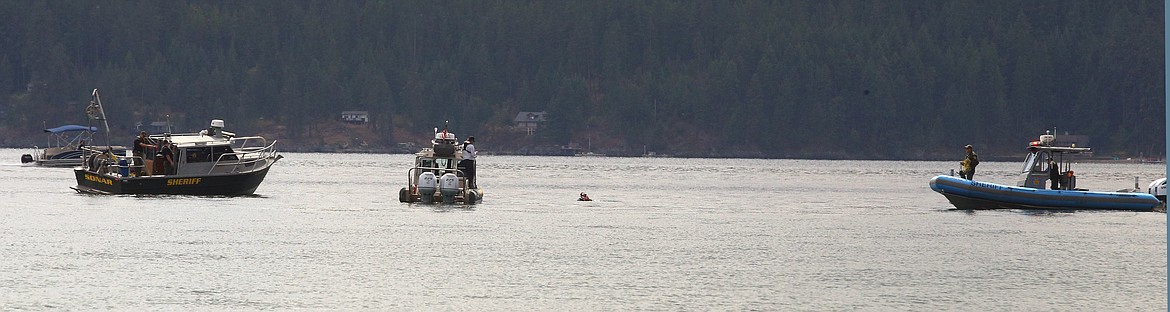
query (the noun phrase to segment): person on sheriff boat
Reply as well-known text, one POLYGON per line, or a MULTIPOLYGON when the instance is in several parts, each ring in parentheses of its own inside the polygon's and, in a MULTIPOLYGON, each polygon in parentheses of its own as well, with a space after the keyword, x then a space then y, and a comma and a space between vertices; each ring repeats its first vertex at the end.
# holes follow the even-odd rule
POLYGON ((163 173, 168 175, 172 175, 176 173, 176 169, 175 152, 174 145, 169 141, 163 141, 163 146, 160 151, 161 157, 160 161, 163 161, 163 173))
MULTIPOLYGON (((133 144, 133 155, 135 156, 133 159, 133 166, 137 171, 142 169, 144 160, 153 159, 147 155, 148 151, 152 151, 158 149, 147 135, 146 131, 141 131, 133 144)), ((138 172, 139 176, 144 173, 138 172)))
POLYGON ((964 179, 973 180, 973 176, 975 172, 975 169, 979 162, 977 154, 973 150, 973 146, 968 144, 964 147, 966 152, 966 157, 960 162, 961 168, 960 173, 960 177, 964 179))
POLYGON ((1061 175, 1058 163, 1054 159, 1050 158, 1048 159, 1049 165, 1049 175, 1051 182, 1049 187, 1053 190, 1057 190, 1061 189, 1061 175))
POLYGON ((475 171, 475 160, 477 152, 474 145, 475 141, 474 136, 469 136, 463 145, 462 160, 458 163, 458 167, 463 171, 467 179, 468 188, 476 188, 475 171))

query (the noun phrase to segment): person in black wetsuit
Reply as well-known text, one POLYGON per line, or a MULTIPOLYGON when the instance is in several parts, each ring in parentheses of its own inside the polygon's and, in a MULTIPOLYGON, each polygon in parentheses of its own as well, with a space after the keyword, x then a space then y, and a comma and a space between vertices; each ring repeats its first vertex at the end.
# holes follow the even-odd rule
POLYGON ((162 158, 155 161, 163 161, 163 170, 165 174, 170 175, 176 174, 176 163, 174 153, 174 146, 168 141, 164 141, 163 146, 160 152, 162 158))
POLYGON ((1049 166, 1050 188, 1053 190, 1057 190, 1061 189, 1061 175, 1058 163, 1051 158, 1049 158, 1049 166))

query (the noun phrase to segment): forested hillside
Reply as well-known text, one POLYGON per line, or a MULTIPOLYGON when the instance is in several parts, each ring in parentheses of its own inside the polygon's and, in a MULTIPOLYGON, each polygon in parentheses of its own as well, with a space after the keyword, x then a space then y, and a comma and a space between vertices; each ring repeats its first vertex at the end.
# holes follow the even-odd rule
POLYGON ((958 0, 924 1, 317 1, 258 0, 242 1, 10 1, 0 3, 0 143, 25 146, 44 123, 85 122, 81 109, 93 88, 100 89, 116 132, 129 138, 134 123, 170 119, 194 129, 214 118, 225 119, 237 133, 268 132, 285 142, 321 142, 321 123, 336 119, 342 110, 369 110, 378 144, 388 145, 422 134, 448 120, 460 135, 476 135, 485 150, 588 143, 595 149, 653 150, 678 155, 888 159, 958 158, 963 144, 975 144, 981 154, 1020 153, 1024 143, 1047 129, 1091 136, 1097 152, 1120 156, 1161 155, 1165 149, 1165 111, 1162 1, 980 1, 958 0), (519 111, 548 111, 548 123, 530 139, 509 127, 519 111))

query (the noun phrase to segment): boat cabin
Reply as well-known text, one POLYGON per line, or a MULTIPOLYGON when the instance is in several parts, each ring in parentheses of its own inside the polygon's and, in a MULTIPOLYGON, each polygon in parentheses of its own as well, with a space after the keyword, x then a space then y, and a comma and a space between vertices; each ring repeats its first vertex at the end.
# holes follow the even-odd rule
MULTIPOLYGON (((257 146, 262 147, 268 145, 262 137, 248 137, 236 138, 228 136, 199 134, 175 136, 155 135, 150 137, 158 142, 169 141, 174 147, 174 155, 176 164, 173 175, 196 175, 219 174, 238 172, 250 169, 252 162, 245 155, 240 149, 247 150, 253 149, 257 146)), ((155 161, 161 155, 155 154, 155 161)), ((159 165, 155 165, 156 170, 159 165)))
POLYGON ((1030 143, 1021 173, 1021 179, 1016 186, 1040 189, 1052 188, 1050 189, 1076 190, 1076 177, 1071 169, 1072 160, 1077 159, 1080 154, 1090 152, 1090 148, 1070 146, 1069 147, 1053 146, 1054 136, 1050 134, 1041 135, 1041 139, 1030 143), (1053 186, 1053 182, 1058 182, 1053 186))
POLYGON ((123 177, 168 175, 173 176, 200 176, 241 173, 267 166, 276 156, 274 146, 269 144, 263 137, 256 136, 244 137, 232 137, 229 132, 221 132, 217 135, 210 135, 206 133, 178 134, 158 134, 147 137, 152 144, 161 148, 146 148, 146 155, 127 155, 120 164, 118 160, 120 155, 111 153, 109 149, 86 148, 87 154, 84 169, 88 171, 105 174, 115 174, 123 177), (175 163, 172 169, 164 165, 162 148, 165 144, 170 144, 175 163))
POLYGON ((435 133, 431 148, 425 148, 416 154, 415 168, 419 169, 413 175, 417 178, 424 171, 430 171, 438 176, 448 172, 457 174, 462 180, 463 174, 458 164, 462 157, 462 145, 458 141, 454 133, 444 131, 435 133))

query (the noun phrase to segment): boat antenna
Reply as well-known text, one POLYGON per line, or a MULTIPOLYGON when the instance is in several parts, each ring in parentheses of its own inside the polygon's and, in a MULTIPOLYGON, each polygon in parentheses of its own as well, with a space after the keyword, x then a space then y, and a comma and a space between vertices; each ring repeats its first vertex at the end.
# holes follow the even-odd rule
POLYGON ((99 120, 102 122, 105 132, 106 146, 110 146, 110 131, 105 113, 103 108, 98 90, 96 88, 92 90, 90 104, 86 107, 86 112, 90 120, 99 120))
POLYGON ((444 123, 444 128, 442 134, 441 142, 443 143, 447 143, 447 137, 449 121, 445 120, 444 123))

